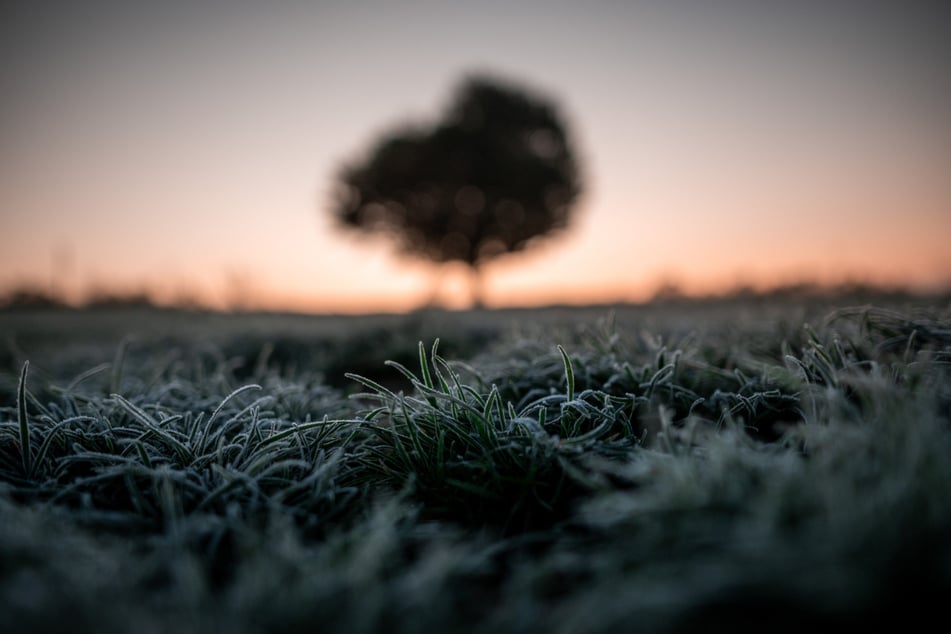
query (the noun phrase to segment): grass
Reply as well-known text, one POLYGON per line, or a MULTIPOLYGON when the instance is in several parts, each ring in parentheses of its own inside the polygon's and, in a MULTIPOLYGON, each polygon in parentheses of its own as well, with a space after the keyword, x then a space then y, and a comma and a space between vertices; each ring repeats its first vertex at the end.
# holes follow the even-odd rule
POLYGON ((93 322, 69 330, 53 317, 7 321, 11 338, 0 377, 0 623, 4 631, 351 632, 397 631, 602 632, 636 629, 665 632, 776 627, 789 631, 810 627, 855 631, 894 617, 939 615, 951 580, 951 317, 947 304, 847 309, 774 303, 684 306, 640 310, 495 313, 304 321, 169 315, 134 320, 137 336, 93 322), (349 356, 359 372, 342 381, 338 369, 349 356))

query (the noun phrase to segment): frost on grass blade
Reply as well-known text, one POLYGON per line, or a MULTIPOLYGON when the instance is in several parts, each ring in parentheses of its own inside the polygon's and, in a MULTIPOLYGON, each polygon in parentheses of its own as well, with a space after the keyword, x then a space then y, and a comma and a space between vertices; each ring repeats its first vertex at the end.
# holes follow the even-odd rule
POLYGON ((561 355, 564 365, 567 387, 567 400, 570 401, 574 400, 575 384, 574 373, 570 359, 564 348, 559 344, 557 348, 561 355))
POLYGON ((30 438, 29 422, 26 407, 26 391, 25 387, 29 366, 29 361, 26 361, 23 366, 20 375, 17 391, 17 411, 22 461, 24 475, 29 478, 32 471, 32 452, 30 438))

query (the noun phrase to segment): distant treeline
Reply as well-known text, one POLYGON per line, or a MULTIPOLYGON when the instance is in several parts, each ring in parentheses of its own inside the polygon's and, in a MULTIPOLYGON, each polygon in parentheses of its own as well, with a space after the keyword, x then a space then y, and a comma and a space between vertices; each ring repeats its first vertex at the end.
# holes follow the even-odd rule
MULTIPOLYGON (((129 308, 156 308, 160 306, 147 292, 97 292, 92 294, 84 301, 78 304, 68 301, 58 294, 30 287, 19 287, 0 295, 0 310, 47 309, 62 309, 66 310, 79 309, 114 308, 124 307, 129 308)), ((162 304, 161 307, 184 308, 192 309, 198 307, 193 304, 182 303, 182 305, 167 306, 162 304)))
POLYGON ((675 285, 667 285, 659 288, 647 303, 674 303, 683 302, 772 300, 783 301, 829 299, 859 301, 864 300, 913 300, 917 299, 942 300, 951 300, 951 286, 938 290, 926 291, 916 290, 909 287, 880 285, 863 282, 845 282, 834 284, 824 284, 808 281, 801 281, 762 289, 741 285, 720 293, 694 294, 682 290, 675 285))
MULTIPOLYGON (((859 302, 881 300, 911 300, 922 299, 951 301, 951 287, 929 292, 915 290, 907 287, 879 285, 861 282, 851 282, 828 285, 805 281, 761 289, 745 286, 738 286, 721 293, 693 294, 685 291, 674 285, 663 285, 644 304, 675 304, 679 303, 784 300, 789 301, 804 301, 820 299, 835 299, 859 302)), ((69 301, 58 294, 31 287, 19 287, 0 294, 0 310, 31 310, 39 309, 62 310, 84 310, 127 308, 150 308, 157 309, 222 311, 189 298, 170 302, 157 302, 147 291, 121 292, 102 291, 93 293, 85 300, 79 303, 69 301)))

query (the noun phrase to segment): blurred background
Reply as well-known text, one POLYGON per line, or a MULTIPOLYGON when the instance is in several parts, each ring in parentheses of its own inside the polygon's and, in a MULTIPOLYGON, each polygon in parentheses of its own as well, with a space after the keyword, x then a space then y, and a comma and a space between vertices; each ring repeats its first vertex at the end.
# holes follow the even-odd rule
POLYGON ((525 251, 486 264, 484 296, 488 307, 642 301, 662 292, 704 294, 798 283, 864 283, 931 291, 951 286, 951 75, 949 10, 931 2, 762 3, 742 0, 565 3, 559 2, 229 2, 15 2, 3 9, 0 25, 0 296, 29 289, 79 303, 95 297, 139 295, 156 303, 223 308, 335 312, 408 311, 431 300, 434 276, 441 278, 436 304, 459 308, 469 302, 465 266, 442 267, 400 256, 386 240, 358 239, 337 229, 328 210, 340 167, 366 155, 381 134, 395 125, 428 125, 440 115, 454 87, 467 72, 488 72, 522 82, 556 99, 572 138, 585 187, 568 231, 525 251))

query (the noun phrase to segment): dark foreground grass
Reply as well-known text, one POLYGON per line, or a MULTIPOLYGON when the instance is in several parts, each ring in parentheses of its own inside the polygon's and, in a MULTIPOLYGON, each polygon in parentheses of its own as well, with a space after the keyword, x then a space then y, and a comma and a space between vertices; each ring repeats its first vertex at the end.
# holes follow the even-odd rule
POLYGON ((397 361, 370 367, 358 332, 342 330, 318 335, 271 333, 160 337, 113 346, 102 364, 103 344, 83 343, 81 330, 46 347, 31 343, 41 363, 26 364, 21 343, 11 346, 0 388, 0 625, 4 631, 133 632, 411 632, 426 631, 565 632, 865 629, 885 618, 918 619, 942 613, 951 571, 951 311, 935 307, 898 310, 869 308, 831 311, 822 319, 753 309, 621 315, 617 321, 548 315, 513 331, 487 315, 446 320, 418 345, 418 322, 392 330, 382 354, 397 361), (343 384, 328 380, 348 354, 368 369, 343 384))

